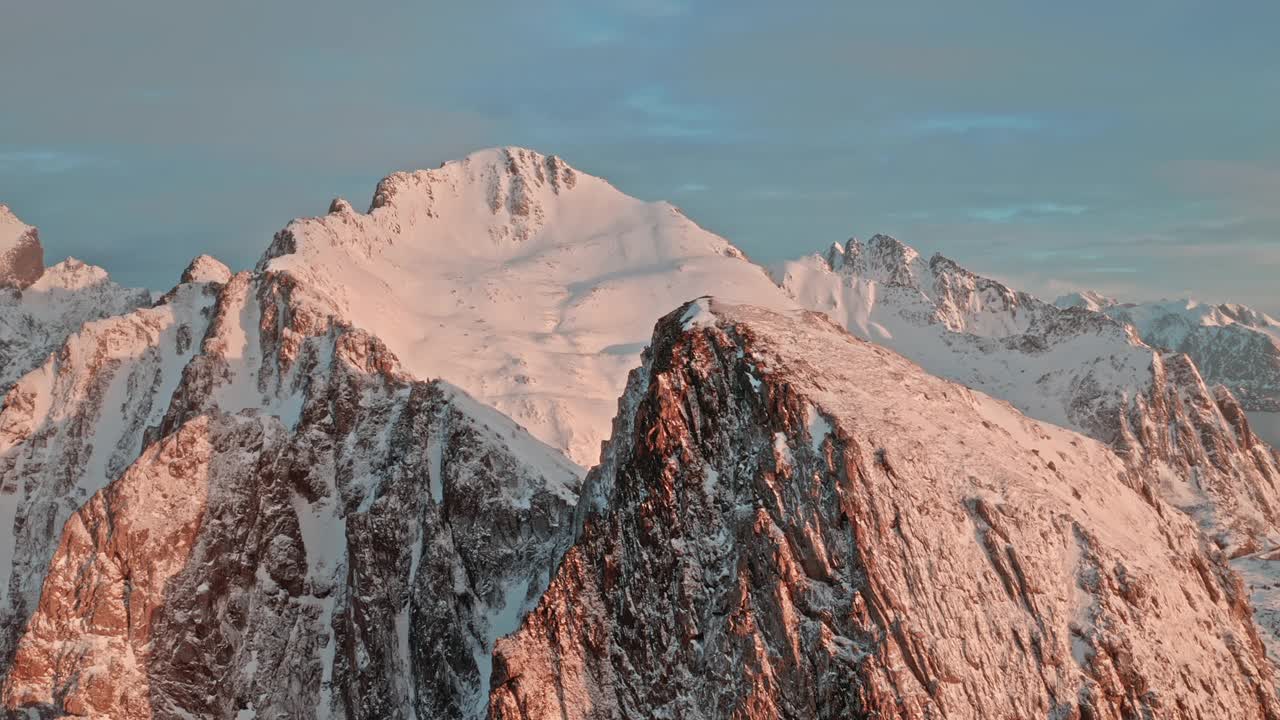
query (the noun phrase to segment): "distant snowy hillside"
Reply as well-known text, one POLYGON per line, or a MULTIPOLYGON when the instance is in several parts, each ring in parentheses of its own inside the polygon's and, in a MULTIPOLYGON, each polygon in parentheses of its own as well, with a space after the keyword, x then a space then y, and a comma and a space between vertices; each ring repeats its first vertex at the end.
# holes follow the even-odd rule
POLYGON ((1084 304, 1119 321, 1133 326, 1143 341, 1152 346, 1185 353, 1193 359, 1207 382, 1227 386, 1247 411, 1280 413, 1280 321, 1247 306, 1236 304, 1207 305, 1193 300, 1169 300, 1141 303, 1122 303, 1095 294, 1063 296, 1055 302, 1062 307, 1084 304))

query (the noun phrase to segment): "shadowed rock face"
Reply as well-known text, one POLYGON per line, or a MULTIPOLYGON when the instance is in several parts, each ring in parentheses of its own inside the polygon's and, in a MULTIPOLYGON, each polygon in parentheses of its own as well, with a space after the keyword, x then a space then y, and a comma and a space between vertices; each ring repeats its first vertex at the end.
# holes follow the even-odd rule
POLYGON ((44 255, 36 228, 24 225, 5 205, 0 204, 0 286, 21 289, 26 288, 40 278, 44 271, 44 255))
POLYGON ((821 319, 710 304, 713 318, 684 309, 660 322, 646 366, 632 376, 603 465, 588 477, 583 498, 598 502, 541 602, 517 633, 498 642, 489 717, 501 720, 557 718, 981 718, 1278 717, 1271 674, 1240 586, 1217 549, 1107 447, 1078 435, 1028 420, 1000 402, 932 377, 888 351, 851 338, 821 319))

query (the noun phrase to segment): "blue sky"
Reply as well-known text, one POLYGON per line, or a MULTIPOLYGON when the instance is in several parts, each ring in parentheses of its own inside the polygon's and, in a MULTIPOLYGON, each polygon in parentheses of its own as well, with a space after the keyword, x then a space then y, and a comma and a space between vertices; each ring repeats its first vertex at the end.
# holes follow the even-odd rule
POLYGON ((1044 295, 1085 287, 1134 298, 1186 295, 1248 302, 1280 315, 1275 279, 1280 266, 1280 42, 1280 4, 1272 2, 1051 2, 895 3, 650 0, 573 0, 380 3, 121 0, 118 4, 50 0, 5 8, 0 38, 0 199, 41 230, 49 256, 72 254, 105 266, 122 282, 167 288, 193 254, 206 251, 246 268, 290 217, 322 213, 333 195, 366 203, 377 180, 393 170, 430 167, 483 146, 518 144, 557 154, 639 197, 671 200, 763 261, 804 253, 856 234, 888 233, 1044 295))

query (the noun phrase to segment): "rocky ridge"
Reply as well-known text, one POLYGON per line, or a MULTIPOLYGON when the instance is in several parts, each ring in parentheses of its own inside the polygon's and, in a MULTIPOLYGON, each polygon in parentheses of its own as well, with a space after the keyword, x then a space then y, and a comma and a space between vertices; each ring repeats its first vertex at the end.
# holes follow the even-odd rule
POLYGON ((498 641, 490 717, 508 720, 540 718, 1009 717, 1099 718, 1277 717, 1272 671, 1250 620, 1246 596, 1223 556, 1184 516, 1152 494, 1128 464, 1099 442, 1027 419, 1005 404, 930 375, 890 351, 853 338, 818 315, 800 316, 701 300, 666 317, 657 328, 645 367, 632 376, 605 464, 590 475, 586 492, 607 497, 602 509, 591 512, 542 601, 516 634, 498 641))

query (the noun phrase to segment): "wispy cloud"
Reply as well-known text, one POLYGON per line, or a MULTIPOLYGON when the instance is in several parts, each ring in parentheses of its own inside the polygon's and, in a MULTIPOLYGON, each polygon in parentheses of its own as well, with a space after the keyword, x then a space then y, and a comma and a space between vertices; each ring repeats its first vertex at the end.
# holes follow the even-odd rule
POLYGON ((956 135, 984 131, 996 131, 1023 132, 1039 130, 1044 126, 1043 120, 1035 115, 1023 113, 1008 114, 986 113, 938 113, 925 116, 908 126, 914 135, 956 135))
POLYGON ((693 182, 688 182, 680 185, 675 188, 676 193, 697 193, 706 191, 710 188, 703 183, 693 182))
POLYGON ((969 209, 967 213, 970 218, 987 222, 1002 223, 1021 218, 1040 216, 1077 216, 1087 212, 1088 206, 1073 204, 1064 204, 1052 202, 1041 202, 1037 203, 1008 205, 1005 206, 969 209))
POLYGON ((16 174, 55 174, 67 172, 81 167, 89 162, 90 158, 79 154, 47 149, 25 149, 19 150, 0 151, 0 172, 16 174))

